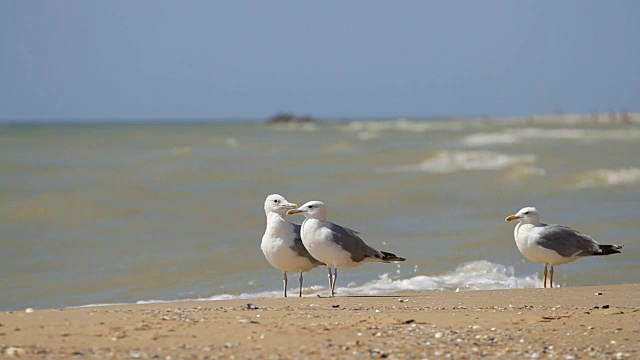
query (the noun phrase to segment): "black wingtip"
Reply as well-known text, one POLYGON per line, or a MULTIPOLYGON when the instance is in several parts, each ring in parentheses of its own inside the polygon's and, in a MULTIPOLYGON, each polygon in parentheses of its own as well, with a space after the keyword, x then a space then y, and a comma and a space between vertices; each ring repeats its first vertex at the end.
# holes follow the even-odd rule
POLYGON ((398 256, 392 253, 381 251, 383 257, 380 259, 386 262, 395 262, 404 261, 407 259, 398 256))
POLYGON ((620 253, 622 252, 619 250, 623 248, 623 246, 617 245, 599 245, 599 247, 600 251, 596 254, 599 255, 606 255, 620 253))

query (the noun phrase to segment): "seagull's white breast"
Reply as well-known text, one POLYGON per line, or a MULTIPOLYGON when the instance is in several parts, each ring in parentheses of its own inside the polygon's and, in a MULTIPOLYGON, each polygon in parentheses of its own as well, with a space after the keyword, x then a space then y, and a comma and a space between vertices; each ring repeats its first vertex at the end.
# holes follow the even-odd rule
POLYGON ((283 219, 268 219, 267 228, 262 238, 261 249, 267 260, 272 266, 284 272, 292 272, 307 271, 312 269, 316 266, 306 257, 299 256, 291 247, 293 246, 295 237, 293 225, 283 219))
POLYGON ((345 250, 338 244, 332 241, 331 231, 323 225, 320 221, 313 219, 306 219, 302 226, 301 235, 303 243, 311 255, 320 261, 328 265, 333 265, 339 268, 358 266, 360 264, 352 261, 350 253, 345 250))
POLYGON ((540 228, 530 224, 518 224, 514 230, 514 237, 518 248, 524 257, 531 261, 541 263, 556 265, 568 263, 577 260, 577 257, 563 257, 554 250, 548 249, 536 244, 536 241, 539 237, 540 228))

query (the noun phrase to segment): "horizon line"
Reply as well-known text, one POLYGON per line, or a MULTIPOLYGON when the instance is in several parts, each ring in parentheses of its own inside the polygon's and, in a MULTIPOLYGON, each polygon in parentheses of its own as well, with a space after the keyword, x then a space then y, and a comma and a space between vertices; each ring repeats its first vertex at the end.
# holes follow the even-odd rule
POLYGON ((631 115, 640 114, 640 113, 623 111, 615 112, 597 112, 574 113, 547 113, 520 115, 473 115, 457 116, 453 115, 443 116, 432 115, 418 116, 396 115, 356 116, 317 117, 307 114, 288 112, 279 112, 273 115, 266 117, 190 117, 106 117, 66 118, 0 118, 0 124, 33 123, 127 123, 131 122, 140 123, 158 123, 199 122, 266 122, 272 117, 281 113, 289 113, 295 116, 304 117, 309 117, 315 121, 324 122, 345 122, 367 120, 396 120, 400 119, 415 120, 425 120, 432 121, 436 120, 495 119, 524 118, 547 117, 582 116, 607 115, 607 116, 624 114, 631 115))

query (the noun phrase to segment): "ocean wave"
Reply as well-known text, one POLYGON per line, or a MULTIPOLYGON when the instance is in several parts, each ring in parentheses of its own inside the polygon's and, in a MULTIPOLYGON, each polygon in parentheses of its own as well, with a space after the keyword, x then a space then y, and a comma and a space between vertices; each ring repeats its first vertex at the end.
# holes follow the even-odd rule
POLYGON ((491 170, 497 170, 506 168, 511 166, 532 164, 536 161, 536 157, 530 154, 518 155, 508 155, 500 153, 488 151, 440 151, 419 164, 411 165, 404 165, 382 168, 378 169, 383 172, 416 172, 439 173, 450 173, 458 171, 491 170))
POLYGON ((468 135, 463 138, 463 143, 468 146, 481 146, 501 144, 510 144, 517 143, 521 138, 516 134, 504 132, 500 132, 496 133, 492 132, 493 133, 476 133, 468 135))
POLYGON ((572 181, 572 187, 581 189, 588 188, 604 187, 624 185, 640 182, 640 168, 604 169, 602 168, 580 173, 575 176, 575 180, 572 181))
POLYGON ((597 129, 543 128, 530 128, 507 129, 501 132, 484 132, 469 134, 463 138, 463 143, 467 146, 475 147, 493 145, 505 145, 517 143, 523 140, 532 139, 554 140, 558 139, 563 140, 575 140, 592 141, 607 140, 638 141, 640 138, 640 129, 635 128, 606 130, 597 129))
POLYGON ((314 122, 301 122, 299 123, 293 122, 289 123, 283 123, 273 124, 273 128, 280 131, 285 131, 296 132, 300 131, 307 132, 313 132, 318 130, 318 124, 314 122))
POLYGON ((529 128, 520 128, 518 129, 509 129, 502 132, 477 133, 469 134, 463 138, 463 143, 468 146, 474 146, 501 145, 518 143, 524 139, 584 139, 587 133, 582 129, 569 129, 565 128, 559 129, 529 128))
POLYGON ((394 131, 420 133, 438 130, 460 130, 464 128, 465 124, 461 121, 419 121, 403 119, 402 118, 390 121, 353 121, 345 125, 344 129, 352 132, 379 133, 385 131, 394 131))
MULTIPOLYGON (((381 275, 378 279, 359 285, 352 284, 346 287, 337 287, 336 292, 339 296, 368 295, 378 295, 404 291, 464 290, 484 290, 540 287, 542 283, 536 274, 517 277, 513 267, 482 260, 464 263, 453 271, 440 275, 418 275, 413 277, 401 279, 394 279, 388 274, 381 275)), ((254 293, 245 293, 238 295, 225 294, 217 295, 201 300, 219 300, 242 299, 265 297, 281 297, 283 293, 279 290, 254 293)), ((310 296, 319 295, 326 295, 327 289, 319 285, 306 289, 305 294, 310 296)))
POLYGON ((584 138, 587 133, 584 129, 554 128, 556 129, 534 128, 524 128, 517 130, 513 131, 519 136, 523 138, 533 138, 556 139, 579 139, 584 138))

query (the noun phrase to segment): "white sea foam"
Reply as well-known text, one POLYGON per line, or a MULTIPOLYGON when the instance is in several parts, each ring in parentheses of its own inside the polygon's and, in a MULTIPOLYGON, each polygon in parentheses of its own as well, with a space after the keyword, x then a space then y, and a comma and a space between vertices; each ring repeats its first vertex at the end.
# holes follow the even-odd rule
POLYGON ((379 132, 373 131, 365 130, 357 133, 357 139, 363 141, 368 141, 373 140, 379 138, 379 132))
POLYGON ((522 128, 524 129, 510 130, 519 136, 523 138, 534 138, 557 139, 577 139, 584 138, 587 132, 583 129, 579 129, 559 128, 555 129, 541 128, 522 128))
POLYGON ((508 129, 502 132, 479 133, 475 133, 468 135, 463 138, 463 143, 468 146, 476 146, 499 145, 518 143, 524 139, 584 139, 588 133, 582 129, 565 129, 521 128, 517 129, 508 129))
POLYGON ((298 132, 296 131, 312 132, 318 130, 318 125, 313 122, 299 122, 301 123, 294 122, 289 123, 281 123, 275 124, 273 128, 278 130, 289 131, 293 131, 298 132))
POLYGON ((493 145, 505 145, 517 143, 524 140, 531 139, 554 140, 552 139, 569 140, 596 141, 603 140, 640 141, 640 129, 635 128, 606 130, 596 129, 544 128, 530 128, 507 129, 501 132, 474 133, 468 135, 463 138, 463 143, 467 146, 475 147, 493 145))
POLYGON ((391 121, 353 121, 347 124, 344 128, 345 130, 354 132, 379 133, 385 131, 395 131, 419 133, 438 130, 459 130, 465 127, 465 123, 461 121, 417 121, 402 119, 403 118, 391 121))
POLYGON ((414 291, 454 289, 467 290, 480 290, 533 287, 539 286, 540 280, 535 276, 515 277, 514 268, 482 260, 465 263, 458 267, 452 272, 441 275, 434 276, 420 275, 405 279, 391 279, 388 274, 383 275, 378 279, 362 285, 339 289, 339 295, 371 295, 410 290, 414 291))
MULTIPOLYGON (((455 290, 480 290, 539 287, 542 283, 536 274, 524 276, 516 276, 513 267, 497 264, 483 260, 464 263, 451 272, 440 275, 420 275, 403 279, 392 279, 389 274, 383 274, 377 279, 361 285, 352 285, 345 287, 337 287, 336 292, 340 295, 377 295, 395 292, 404 291, 455 290)), ((281 290, 255 293, 245 293, 238 295, 224 294, 213 296, 204 300, 218 300, 241 299, 264 297, 278 297, 282 296, 281 290)), ((326 295, 326 288, 315 286, 305 291, 305 295, 326 295)))
POLYGON ((419 164, 411 165, 402 165, 378 169, 383 172, 416 172, 439 173, 450 173, 458 171, 489 170, 497 170, 516 165, 531 164, 536 161, 536 157, 530 154, 518 155, 508 155, 500 153, 488 151, 440 151, 419 164))
POLYGON ((512 144, 518 142, 520 138, 517 134, 508 133, 504 132, 500 132, 496 133, 476 133, 465 136, 463 140, 463 143, 468 146, 482 146, 498 144, 512 144))
POLYGON ((640 168, 622 168, 618 169, 596 169, 578 174, 578 179, 573 186, 576 188, 590 188, 601 187, 616 186, 636 183, 640 183, 640 168))
POLYGON ((233 137, 229 137, 225 139, 225 142, 228 147, 232 147, 234 148, 239 146, 239 142, 237 138, 233 137))

